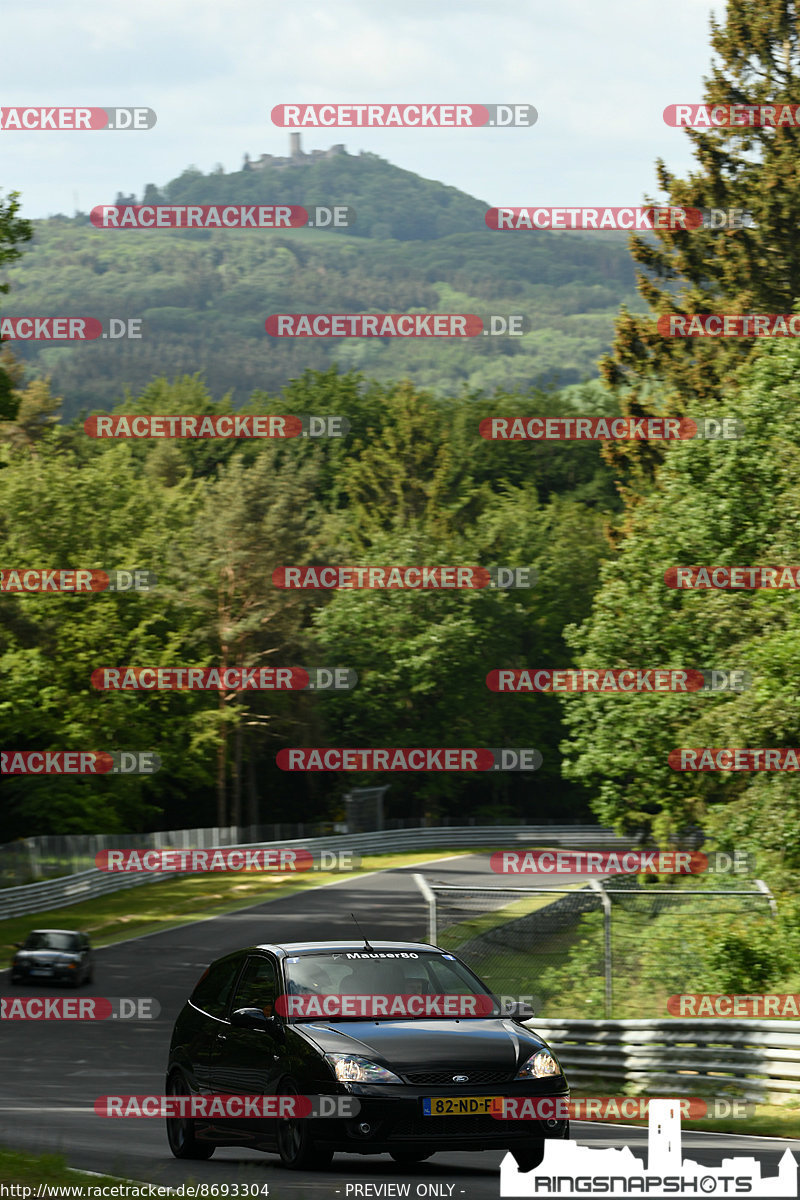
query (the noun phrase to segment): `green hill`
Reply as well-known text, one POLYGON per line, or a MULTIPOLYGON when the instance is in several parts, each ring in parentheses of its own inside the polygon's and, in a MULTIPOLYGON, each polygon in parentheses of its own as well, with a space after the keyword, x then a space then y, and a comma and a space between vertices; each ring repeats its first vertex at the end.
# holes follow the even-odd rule
POLYGON ((64 396, 67 419, 85 408, 109 408, 127 387, 140 390, 155 375, 202 371, 213 394, 231 391, 240 405, 254 389, 277 390, 308 367, 323 370, 335 362, 383 381, 405 377, 440 394, 573 384, 596 376, 596 359, 610 344, 619 303, 643 312, 624 233, 490 232, 482 219, 489 204, 396 167, 374 155, 338 153, 328 158, 204 175, 192 167, 160 189, 149 183, 139 203, 243 203, 348 204, 356 210, 356 225, 346 230, 97 230, 84 214, 35 222, 35 238, 19 263, 7 271, 12 293, 3 302, 3 315, 140 318, 143 338, 60 344, 14 341, 11 348, 37 373, 51 374, 54 392, 64 396), (275 339, 265 334, 264 319, 274 312, 402 312, 414 309, 487 315, 524 313, 529 331, 522 338, 429 339, 275 339))

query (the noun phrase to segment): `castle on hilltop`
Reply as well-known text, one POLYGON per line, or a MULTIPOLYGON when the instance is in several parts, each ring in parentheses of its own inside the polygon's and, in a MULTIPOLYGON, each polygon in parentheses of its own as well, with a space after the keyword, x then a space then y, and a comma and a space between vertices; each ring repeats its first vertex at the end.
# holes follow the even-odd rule
POLYGON ((251 160, 249 155, 245 152, 242 170, 260 170, 266 167, 284 167, 290 165, 302 165, 346 154, 346 148, 344 144, 335 144, 327 150, 313 150, 309 153, 305 153, 301 148, 301 132, 289 132, 290 150, 289 157, 274 156, 269 154, 262 154, 258 160, 251 160))

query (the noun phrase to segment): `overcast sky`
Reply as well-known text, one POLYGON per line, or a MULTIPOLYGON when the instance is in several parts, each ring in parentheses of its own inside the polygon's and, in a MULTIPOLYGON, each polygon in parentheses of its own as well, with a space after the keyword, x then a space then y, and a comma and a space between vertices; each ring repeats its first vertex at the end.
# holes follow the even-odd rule
POLYGON ((479 0, 338 0, 334 3, 300 0, 140 0, 127 6, 104 0, 29 0, 4 8, 3 17, 3 106, 148 106, 157 112, 157 124, 151 131, 0 131, 0 192, 21 191, 24 216, 36 218, 113 201, 118 191, 140 195, 146 183, 163 184, 186 168, 239 170, 244 154, 287 154, 289 134, 269 120, 274 104, 300 102, 412 102, 531 103, 540 113, 536 126, 516 129, 321 129, 302 132, 305 151, 343 141, 349 153, 369 150, 408 170, 457 187, 494 205, 622 205, 640 202, 645 193, 658 198, 653 163, 660 156, 680 175, 693 163, 686 132, 665 126, 661 115, 666 104, 702 100, 702 79, 710 69, 709 14, 724 18, 724 5, 703 0, 645 0, 522 0, 509 4, 479 0))

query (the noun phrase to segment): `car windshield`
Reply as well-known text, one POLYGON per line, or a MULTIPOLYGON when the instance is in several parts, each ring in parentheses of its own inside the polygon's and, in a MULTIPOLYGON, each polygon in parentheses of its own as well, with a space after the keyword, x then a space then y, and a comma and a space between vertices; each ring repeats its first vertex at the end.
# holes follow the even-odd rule
POLYGON ((78 950, 78 938, 76 934, 56 931, 35 931, 28 935, 23 948, 27 950, 49 950, 74 952, 78 950))
POLYGON ((291 956, 284 960, 285 994, 276 1005, 277 1011, 294 1021, 327 1019, 356 1020, 368 1018, 405 1019, 497 1016, 501 1014, 500 1003, 474 975, 451 955, 438 952, 369 951, 365 950, 291 956))

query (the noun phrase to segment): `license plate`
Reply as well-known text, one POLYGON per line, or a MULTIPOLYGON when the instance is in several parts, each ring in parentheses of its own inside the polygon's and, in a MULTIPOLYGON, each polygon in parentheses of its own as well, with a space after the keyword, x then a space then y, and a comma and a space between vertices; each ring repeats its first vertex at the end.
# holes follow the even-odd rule
POLYGON ((493 1102, 500 1098, 491 1096, 461 1096, 457 1097, 422 1098, 423 1116, 451 1116, 482 1115, 491 1114, 493 1102))
POLYGON ((48 976, 52 974, 52 968, 42 968, 31 970, 30 974, 33 976, 48 976))

